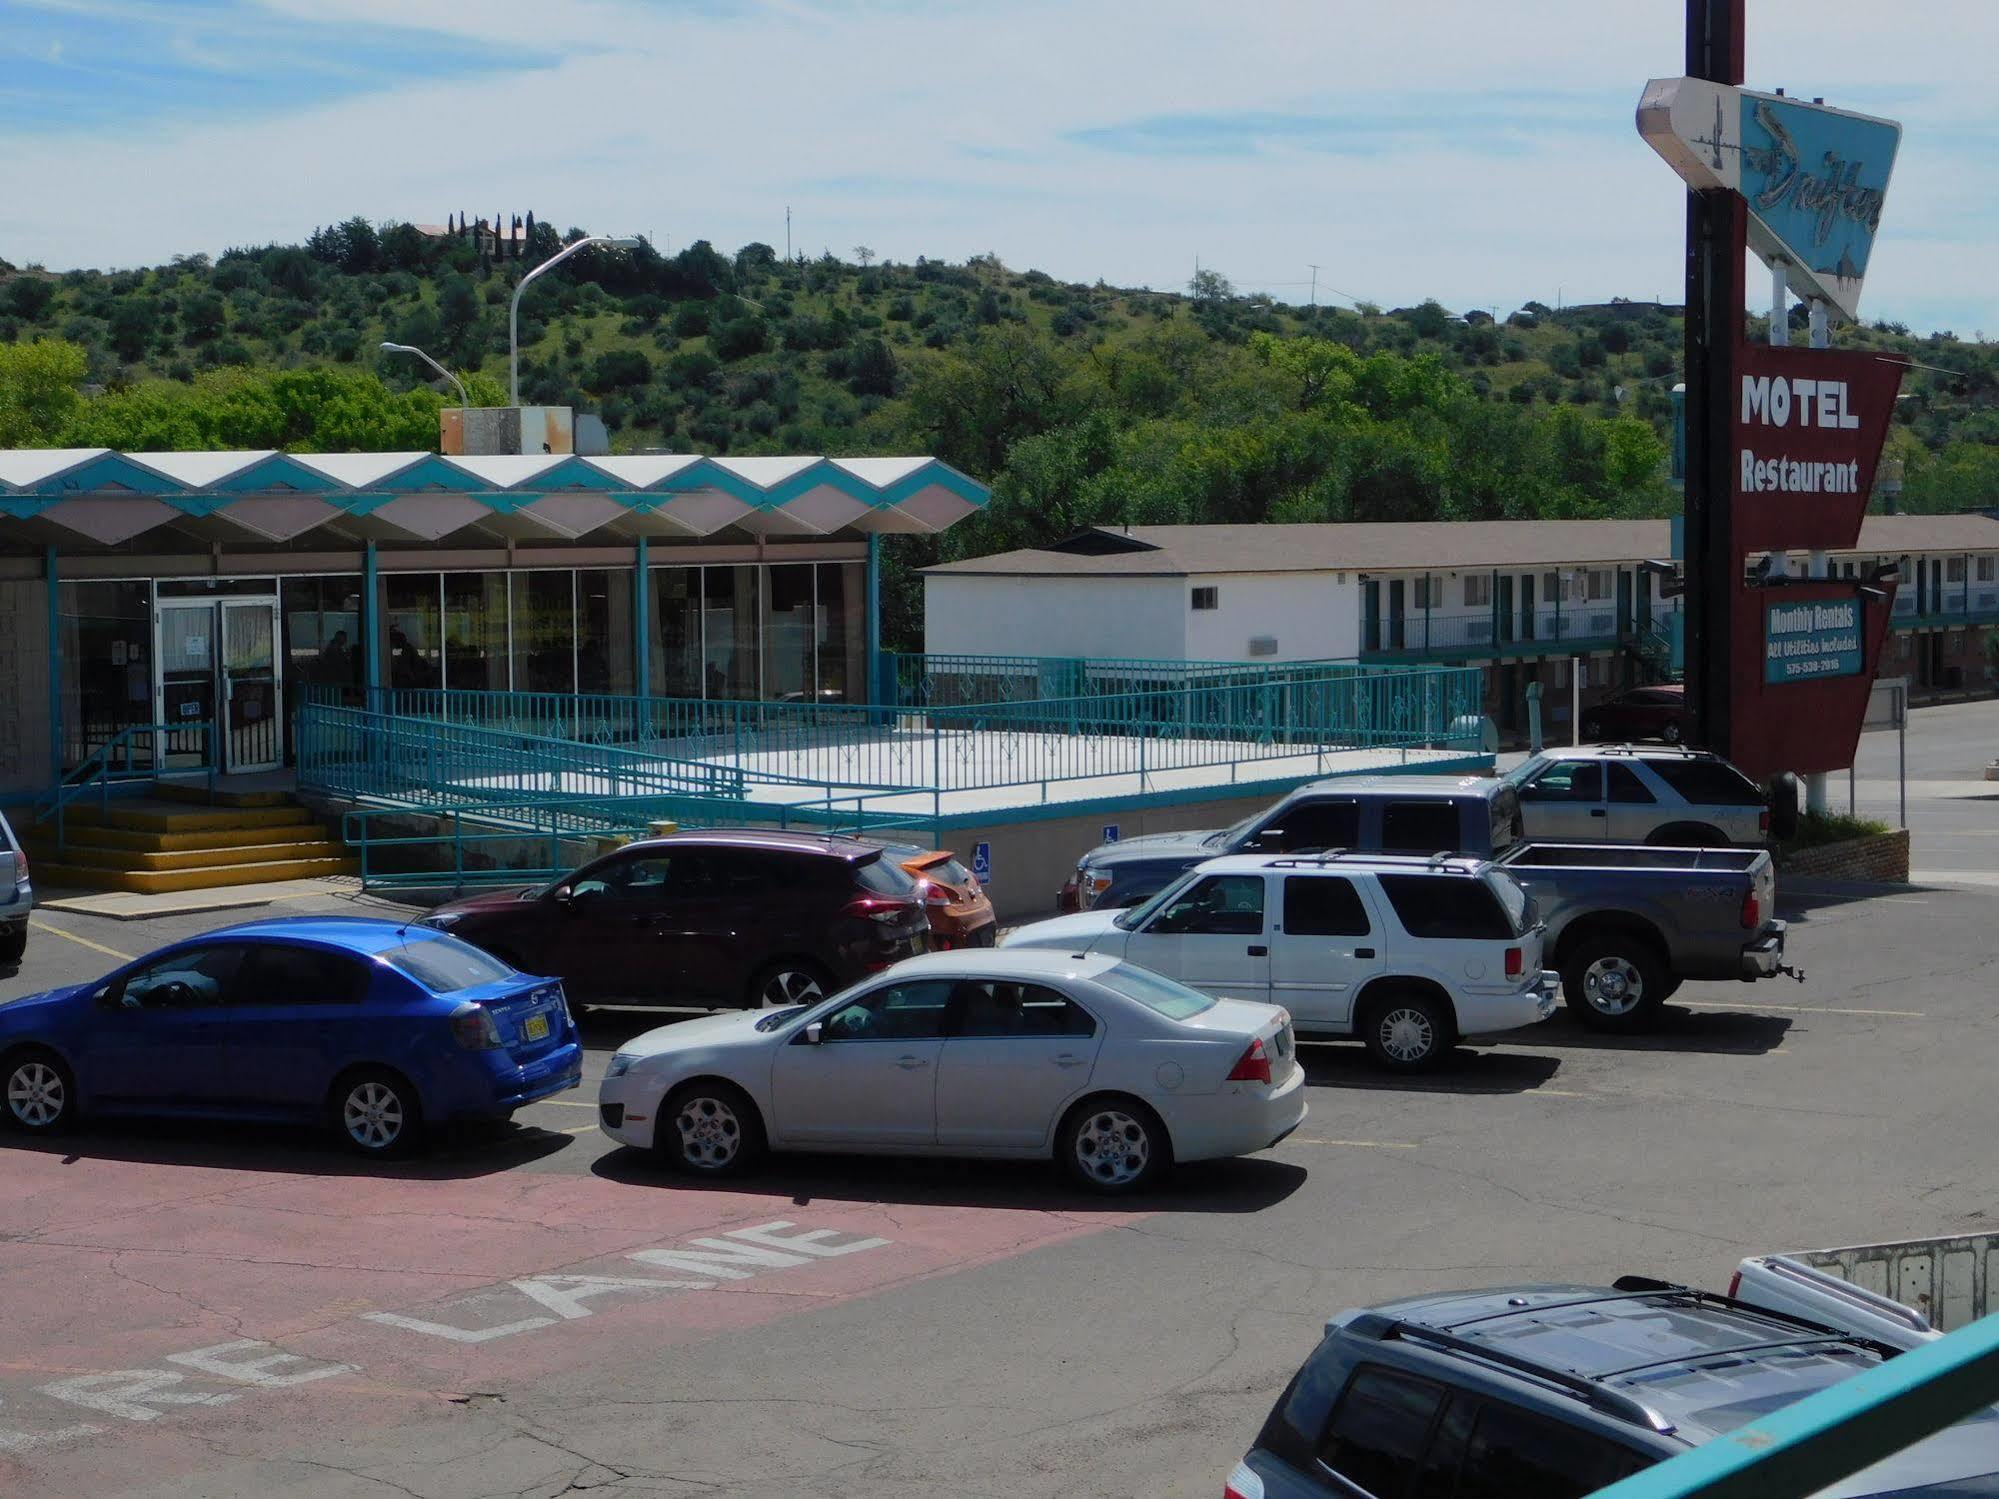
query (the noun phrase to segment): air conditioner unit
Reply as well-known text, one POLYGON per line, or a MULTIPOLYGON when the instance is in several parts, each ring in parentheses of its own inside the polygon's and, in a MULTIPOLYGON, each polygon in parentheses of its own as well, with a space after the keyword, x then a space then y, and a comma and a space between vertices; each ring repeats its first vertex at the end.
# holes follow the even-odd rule
POLYGON ((1251 636, 1248 641, 1248 654, 1253 657, 1273 656, 1278 653, 1279 645, 1277 636, 1251 636))

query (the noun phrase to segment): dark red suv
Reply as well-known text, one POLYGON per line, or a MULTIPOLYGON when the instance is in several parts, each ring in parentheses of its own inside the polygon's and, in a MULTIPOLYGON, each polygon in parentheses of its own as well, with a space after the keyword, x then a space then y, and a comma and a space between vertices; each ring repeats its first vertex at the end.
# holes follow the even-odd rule
POLYGON ((1682 742, 1691 723, 1682 685, 1669 683, 1633 689, 1612 697, 1582 712, 1581 734, 1584 741, 1617 743, 1633 740, 1659 740, 1674 745, 1682 742))
POLYGON ((525 972, 561 977, 571 998, 581 1001, 725 1008, 791 1005, 815 999, 927 948, 928 920, 916 882, 877 845, 848 839, 759 830, 689 831, 630 844, 549 885, 484 894, 440 906, 422 920, 487 949, 525 972))

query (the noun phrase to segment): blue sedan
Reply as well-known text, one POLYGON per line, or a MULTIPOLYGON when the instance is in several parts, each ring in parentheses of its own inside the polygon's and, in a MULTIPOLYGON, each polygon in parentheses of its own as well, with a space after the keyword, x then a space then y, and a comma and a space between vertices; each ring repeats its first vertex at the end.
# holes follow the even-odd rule
POLYGON ((0 1004, 0 1085, 10 1122, 33 1134, 56 1132, 84 1113, 325 1122, 362 1154, 384 1157, 417 1147, 427 1124, 469 1117, 495 1117, 580 1083, 581 1045, 559 981, 523 975, 479 949, 435 929, 374 919, 306 917, 260 921, 215 931, 141 958, 101 980, 0 1004))

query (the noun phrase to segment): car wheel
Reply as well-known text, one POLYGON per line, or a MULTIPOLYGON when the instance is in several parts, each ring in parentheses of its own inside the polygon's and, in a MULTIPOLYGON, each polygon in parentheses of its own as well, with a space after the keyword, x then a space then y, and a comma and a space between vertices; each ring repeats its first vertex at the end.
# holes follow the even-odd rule
POLYGON ((818 965, 803 959, 789 959, 766 966, 752 980, 748 990, 747 1008, 785 1008, 814 1003, 832 992, 830 979, 818 965))
POLYGON ((1635 1031, 1649 1024, 1668 993, 1664 967, 1654 946, 1640 937, 1613 933, 1584 939, 1566 958, 1562 968, 1565 1002, 1581 1021, 1604 1031, 1635 1031))
POLYGON ((28 931, 27 924, 22 922, 13 930, 0 935, 0 963, 18 964, 24 956, 27 943, 28 931))
POLYGON ((1082 1185, 1106 1194, 1134 1193, 1171 1167, 1171 1146, 1164 1125, 1150 1108, 1130 1098, 1105 1097, 1084 1101, 1067 1116, 1057 1138, 1057 1155, 1065 1171, 1082 1185))
POLYGON ((60 1057, 46 1049, 34 1048, 18 1051, 8 1058, 4 1070, 4 1091, 8 1117, 16 1127, 30 1134, 44 1135, 58 1132, 70 1125, 76 1114, 74 1075, 60 1057))
POLYGON ((765 1151, 765 1139, 761 1118, 753 1102, 736 1086, 716 1080, 696 1080, 673 1090, 656 1116, 655 1143, 658 1152, 679 1169, 705 1177, 727 1177, 744 1171, 765 1151))
POLYGON ((406 1079, 388 1070, 370 1068, 349 1073, 335 1085, 332 1110, 334 1126, 350 1149, 370 1158, 390 1158, 412 1151, 420 1144, 423 1133, 421 1106, 415 1089, 406 1079))
POLYGON ((1447 1004, 1429 993, 1408 991, 1382 998, 1371 1005, 1361 1035, 1370 1056, 1379 1065, 1397 1072, 1417 1072, 1434 1067, 1455 1045, 1453 1016, 1447 1004))
POLYGON ((1683 736, 1683 730, 1681 724, 1676 721, 1669 721, 1662 728, 1660 736, 1664 742, 1675 745, 1679 744, 1683 736))

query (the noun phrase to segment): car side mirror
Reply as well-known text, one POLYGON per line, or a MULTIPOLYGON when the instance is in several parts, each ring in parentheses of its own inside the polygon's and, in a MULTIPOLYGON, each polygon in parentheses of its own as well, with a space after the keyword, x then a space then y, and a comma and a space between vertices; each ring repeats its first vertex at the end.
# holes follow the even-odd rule
POLYGON ((92 1003, 99 1008, 114 1010, 121 1008, 121 999, 115 994, 113 986, 106 985, 98 988, 91 996, 92 1003))
POLYGON ((810 1022, 804 1029, 802 1035, 806 1044, 817 1047, 823 1043, 823 1026, 819 1021, 810 1022))

